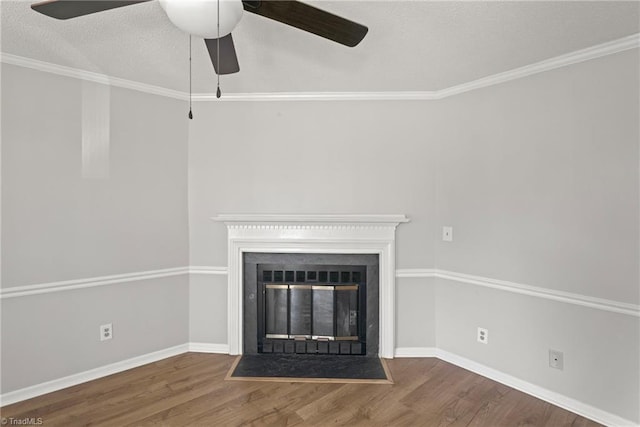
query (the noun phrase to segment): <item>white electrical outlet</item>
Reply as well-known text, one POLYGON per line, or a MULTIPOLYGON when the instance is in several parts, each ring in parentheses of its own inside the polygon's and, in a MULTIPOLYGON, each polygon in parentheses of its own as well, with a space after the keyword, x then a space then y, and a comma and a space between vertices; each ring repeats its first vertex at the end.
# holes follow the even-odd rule
POLYGON ((563 352, 555 350, 550 349, 549 352, 549 366, 556 369, 563 370, 563 352))
POLYGON ((100 328, 100 340, 102 341, 109 340, 113 338, 113 326, 110 322, 109 324, 101 325, 100 328))
POLYGON ((478 327, 477 330, 477 341, 484 344, 488 344, 488 331, 487 329, 478 327))
POLYGON ((442 239, 443 241, 452 242, 453 240, 453 227, 449 226, 443 226, 442 229, 442 239))

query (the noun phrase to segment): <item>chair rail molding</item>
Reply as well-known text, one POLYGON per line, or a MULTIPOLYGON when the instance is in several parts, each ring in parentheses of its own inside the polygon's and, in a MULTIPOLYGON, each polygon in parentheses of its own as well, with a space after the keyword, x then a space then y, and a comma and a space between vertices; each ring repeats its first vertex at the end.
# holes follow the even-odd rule
MULTIPOLYGON (((640 305, 552 289, 548 287, 537 287, 526 284, 450 271, 433 268, 395 269, 395 279, 410 278, 437 278, 449 281, 484 287, 567 303, 636 317, 640 317, 640 305)), ((0 299, 7 299, 31 296, 63 291, 69 291, 104 286, 120 286, 126 283, 157 279, 167 277, 190 275, 210 275, 223 276, 228 274, 228 268, 224 266, 187 266, 180 267, 112 275, 36 284, 17 286, 5 286, 0 289, 0 299)))
POLYGON ((210 219, 226 224, 228 239, 228 340, 230 354, 242 354, 242 320, 243 312, 242 305, 243 255, 247 252, 278 253, 379 254, 380 321, 380 333, 379 356, 393 359, 395 348, 395 231, 398 224, 410 221, 405 215, 288 215, 266 214, 220 214, 210 219))

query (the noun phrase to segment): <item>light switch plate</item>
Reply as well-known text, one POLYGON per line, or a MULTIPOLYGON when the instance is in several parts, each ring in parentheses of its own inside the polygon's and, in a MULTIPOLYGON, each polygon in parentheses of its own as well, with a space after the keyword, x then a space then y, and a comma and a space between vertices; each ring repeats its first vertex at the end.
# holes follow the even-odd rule
POLYGON ((449 226, 443 226, 442 229, 442 239, 443 241, 452 242, 453 240, 453 227, 449 226))
POLYGON ((549 352, 549 366, 556 369, 563 370, 563 352, 556 350, 550 349, 549 352))

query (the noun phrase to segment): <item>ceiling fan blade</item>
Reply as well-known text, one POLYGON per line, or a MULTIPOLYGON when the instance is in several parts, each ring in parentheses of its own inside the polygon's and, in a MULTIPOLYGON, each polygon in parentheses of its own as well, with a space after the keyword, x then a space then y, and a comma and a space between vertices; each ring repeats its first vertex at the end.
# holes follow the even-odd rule
POLYGON ((294 0, 243 0, 243 5, 245 10, 283 23, 351 47, 356 46, 364 37, 368 31, 367 27, 301 2, 294 0))
POLYGON ((205 42, 216 73, 220 75, 229 74, 239 72, 239 66, 235 49, 231 33, 219 39, 205 39, 205 42), (218 40, 220 49, 219 56, 219 62, 218 59, 218 40))
POLYGON ((47 16, 59 19, 68 19, 103 11, 144 2, 151 0, 47 0, 30 5, 32 9, 47 16))

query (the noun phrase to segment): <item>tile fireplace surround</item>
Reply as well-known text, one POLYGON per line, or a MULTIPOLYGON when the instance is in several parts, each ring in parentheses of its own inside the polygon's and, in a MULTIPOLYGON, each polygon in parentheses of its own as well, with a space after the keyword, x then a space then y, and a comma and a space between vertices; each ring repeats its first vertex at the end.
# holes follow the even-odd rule
POLYGON ((379 258, 379 296, 380 302, 379 325, 380 331, 379 356, 385 358, 394 357, 395 339, 395 231, 398 224, 410 221, 405 215, 296 215, 264 214, 221 214, 211 219, 224 223, 228 227, 228 331, 229 351, 231 355, 242 354, 243 331, 242 320, 243 255, 247 252, 278 253, 368 254, 377 254, 379 258))

